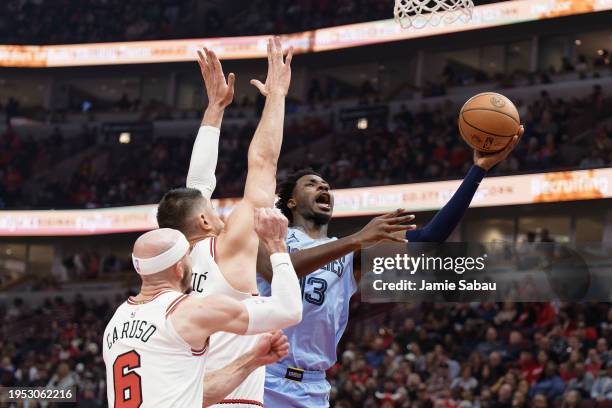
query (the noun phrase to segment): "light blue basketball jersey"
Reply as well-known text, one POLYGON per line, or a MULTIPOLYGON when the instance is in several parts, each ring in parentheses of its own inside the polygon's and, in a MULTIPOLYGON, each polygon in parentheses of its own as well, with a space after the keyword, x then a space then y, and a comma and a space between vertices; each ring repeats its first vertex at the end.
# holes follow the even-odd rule
MULTIPOLYGON (((289 366, 309 370, 328 370, 336 361, 336 354, 337 346, 348 323, 350 298, 357 291, 357 284, 353 275, 353 252, 340 258, 300 279, 302 291, 303 309, 302 321, 297 325, 283 330, 290 344, 289 355, 278 363, 284 366, 289 366)), ((313 239, 299 229, 289 228, 286 242, 290 252, 318 246, 337 238, 313 239)), ((270 283, 258 276, 258 288, 262 296, 269 296, 271 292, 270 283)))

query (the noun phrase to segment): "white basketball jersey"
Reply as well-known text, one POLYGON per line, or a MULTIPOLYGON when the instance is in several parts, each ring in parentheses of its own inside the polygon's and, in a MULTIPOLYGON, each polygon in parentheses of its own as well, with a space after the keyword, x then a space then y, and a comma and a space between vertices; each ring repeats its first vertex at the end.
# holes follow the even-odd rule
MULTIPOLYGON (((192 278, 193 296, 203 297, 213 294, 223 294, 238 300, 243 300, 257 295, 238 291, 231 286, 224 277, 215 261, 215 253, 216 249, 215 238, 208 238, 197 243, 193 248, 191 253, 192 269, 193 274, 192 278)), ((224 367, 243 354, 251 350, 257 341, 258 335, 242 336, 224 332, 219 332, 212 335, 210 339, 210 350, 207 362, 207 370, 213 371, 224 367)), ((255 370, 233 391, 216 407, 222 408, 263 406, 263 397, 265 377, 265 367, 260 367, 255 370)))
POLYGON ((149 408, 201 407, 203 403, 203 381, 208 351, 206 346, 200 350, 193 350, 175 331, 169 317, 176 307, 187 295, 174 291, 169 290, 161 292, 145 303, 138 304, 131 298, 119 306, 104 331, 103 346, 103 356, 106 367, 107 393, 109 407, 126 408, 134 407, 149 408))

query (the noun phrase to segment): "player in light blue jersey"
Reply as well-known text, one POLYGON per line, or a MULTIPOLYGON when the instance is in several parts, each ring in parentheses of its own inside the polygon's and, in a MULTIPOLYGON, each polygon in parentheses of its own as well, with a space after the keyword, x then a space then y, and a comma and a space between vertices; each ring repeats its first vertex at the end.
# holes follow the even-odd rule
MULTIPOLYGON (((486 171, 507 157, 518 141, 523 132, 522 128, 507 148, 498 153, 485 155, 478 152, 474 152, 474 164, 458 189, 449 201, 425 227, 417 229, 412 225, 407 225, 414 217, 401 209, 373 219, 359 232, 341 239, 331 238, 327 235, 328 225, 332 216, 334 200, 329 185, 320 175, 309 169, 300 171, 288 177, 279 187, 279 199, 276 205, 290 221, 287 240, 292 262, 301 281, 303 305, 302 323, 284 330, 290 342, 289 356, 267 367, 264 400, 264 405, 269 408, 300 407, 309 408, 328 407, 330 386, 325 377, 325 371, 336 362, 336 348, 348 322, 350 297, 356 292, 361 273, 359 252, 361 247, 375 244, 381 241, 443 242, 448 238, 466 211, 486 171)), ((269 296, 271 273, 267 255, 260 247, 258 259, 258 287, 261 295, 269 296)))

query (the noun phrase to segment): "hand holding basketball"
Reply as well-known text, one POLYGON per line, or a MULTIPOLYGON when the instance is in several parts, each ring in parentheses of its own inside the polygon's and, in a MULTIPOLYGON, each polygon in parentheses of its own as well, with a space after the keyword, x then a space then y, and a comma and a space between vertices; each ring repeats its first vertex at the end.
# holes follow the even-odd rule
POLYGON ((518 134, 513 137, 511 141, 503 150, 496 153, 484 153, 478 150, 474 149, 474 164, 482 168, 487 171, 489 170, 497 164, 507 158, 507 157, 514 148, 518 142, 521 138, 524 132, 524 128, 521 124, 518 134))

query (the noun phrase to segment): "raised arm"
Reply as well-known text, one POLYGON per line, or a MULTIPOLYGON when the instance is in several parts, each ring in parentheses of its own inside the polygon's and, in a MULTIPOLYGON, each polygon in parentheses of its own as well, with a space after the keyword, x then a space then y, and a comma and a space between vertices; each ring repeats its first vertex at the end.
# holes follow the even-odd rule
POLYGON ((283 62, 284 53, 279 36, 268 41, 268 71, 265 85, 257 80, 251 80, 251 84, 257 87, 266 99, 260 122, 256 130, 248 151, 248 170, 244 194, 244 200, 249 202, 256 207, 272 207, 275 199, 277 162, 279 158, 283 135, 285 108, 285 100, 291 80, 291 64, 293 53, 292 47, 288 50, 286 58, 283 62))
POLYGON ((519 133, 505 149, 497 153, 491 154, 484 154, 477 151, 474 152, 474 164, 455 193, 442 209, 437 213, 431 221, 422 228, 406 232, 406 237, 408 241, 415 242, 444 242, 449 237, 460 221, 467 210, 479 186, 487 171, 506 158, 513 149, 524 132, 524 128, 521 126, 519 133))
MULTIPOLYGON (((413 225, 405 225, 414 219, 414 215, 408 214, 402 209, 398 210, 382 215, 373 219, 357 233, 330 242, 325 244, 291 253, 290 256, 298 277, 303 277, 331 262, 351 252, 359 252, 362 247, 369 247, 383 241, 405 242, 403 236, 399 237, 397 233, 403 233, 417 227, 413 225)), ((257 270, 260 275, 270 282, 272 276, 270 263, 267 259, 269 251, 261 244, 259 253, 257 270)), ((360 254, 355 253, 355 263, 360 254)))
MULTIPOLYGON (((406 240, 414 242, 442 242, 447 239, 463 216, 469 205, 482 179, 488 170, 506 158, 515 146, 525 130, 521 127, 519 133, 506 149, 498 153, 486 155, 475 151, 473 166, 457 191, 449 201, 424 228, 418 229, 413 225, 404 225, 415 217, 407 214, 402 209, 374 218, 360 231, 352 235, 315 247, 291 253, 291 259, 298 277, 302 277, 348 253, 358 251, 363 247, 370 246, 382 241, 406 242, 406 240)), ((265 248, 260 247, 257 268, 259 274, 268 281, 271 279, 271 271, 265 248)), ((355 277, 359 280, 361 273, 360 254, 356 252, 353 265, 355 277)))
POLYGON ((239 357, 222 369, 206 372, 204 379, 204 401, 203 406, 207 407, 215 404, 222 400, 232 391, 245 380, 247 376, 257 368, 263 366, 273 363, 285 357, 288 353, 289 344, 286 337, 279 331, 275 332, 261 335, 253 349, 239 357))
POLYGON ((217 250, 217 262, 225 278, 235 289, 245 292, 253 292, 257 290, 255 275, 258 240, 253 228, 253 210, 257 207, 272 207, 275 199, 277 161, 280 153, 283 133, 285 98, 290 84, 291 72, 292 49, 289 49, 286 59, 283 58, 283 50, 278 37, 268 42, 268 71, 265 85, 255 80, 251 81, 267 99, 259 125, 256 130, 248 152, 248 169, 244 193, 244 197, 229 216, 225 229, 218 239, 217 250))
POLYGON ((186 182, 186 186, 200 190, 205 198, 210 199, 216 185, 215 171, 217 163, 220 128, 225 108, 233 101, 235 78, 233 73, 229 74, 227 83, 220 63, 214 52, 205 48, 198 52, 198 61, 205 86, 208 99, 208 103, 193 148, 186 182))

